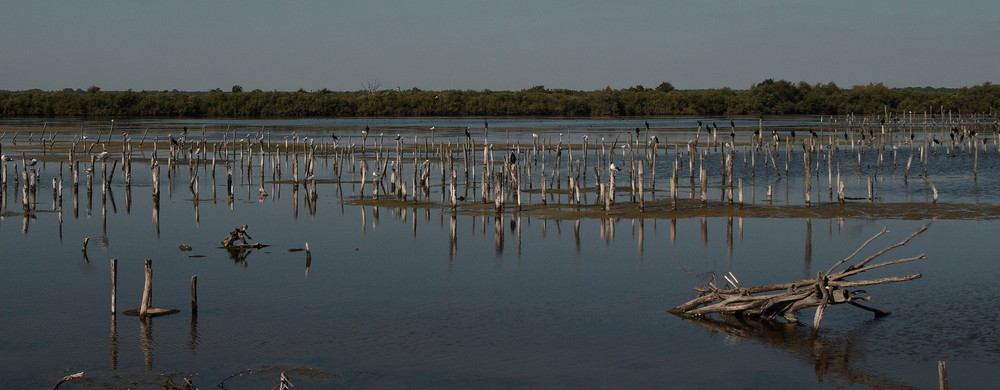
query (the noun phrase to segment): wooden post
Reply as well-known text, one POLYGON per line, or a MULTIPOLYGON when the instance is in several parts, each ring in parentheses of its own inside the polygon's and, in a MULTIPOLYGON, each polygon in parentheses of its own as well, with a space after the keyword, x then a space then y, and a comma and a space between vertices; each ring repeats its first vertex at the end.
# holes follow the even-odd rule
POLYGON ((197 287, 197 275, 192 275, 191 280, 191 307, 192 315, 197 315, 198 308, 197 287))
POLYGON ((938 382, 940 390, 947 390, 948 388, 947 370, 945 361, 938 361, 938 382))
POLYGON ((918 175, 918 177, 928 184, 932 191, 932 196, 933 202, 931 203, 937 203, 938 197, 938 193, 936 187, 926 176, 922 175, 918 175))
POLYGON ((148 314, 148 310, 151 306, 152 294, 152 259, 144 259, 145 276, 145 280, 141 303, 139 310, 139 316, 145 316, 148 314))
POLYGON ((639 207, 640 211, 644 211, 644 190, 643 179, 644 181, 643 172, 643 164, 640 160, 638 167, 638 181, 639 207))

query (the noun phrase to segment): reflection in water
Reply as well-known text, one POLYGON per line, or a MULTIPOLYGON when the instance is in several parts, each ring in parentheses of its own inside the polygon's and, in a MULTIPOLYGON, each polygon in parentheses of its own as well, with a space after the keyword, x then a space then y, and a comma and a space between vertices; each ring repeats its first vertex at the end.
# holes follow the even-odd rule
POLYGON ((119 353, 118 349, 119 347, 119 339, 117 327, 117 319, 116 314, 112 311, 111 318, 110 345, 110 365, 113 370, 117 368, 119 353))
POLYGON ((193 352, 197 352, 199 344, 198 318, 198 314, 197 310, 193 309, 192 310, 190 321, 189 342, 189 349, 193 352))
POLYGON ((577 218, 574 222, 574 238, 576 253, 579 255, 581 252, 581 243, 580 230, 581 220, 577 218))
POLYGON ((817 382, 822 383, 830 376, 835 376, 855 384, 867 385, 873 388, 915 388, 909 385, 867 371, 865 366, 855 363, 866 359, 858 355, 863 349, 858 347, 857 343, 863 343, 863 337, 858 333, 863 333, 871 323, 862 323, 854 330, 841 337, 831 338, 814 335, 808 326, 772 321, 765 321, 724 315, 717 318, 707 317, 682 317, 686 321, 702 327, 713 333, 720 333, 726 335, 726 345, 732 345, 741 341, 756 341, 787 353, 796 358, 813 365, 817 382))
POLYGON ((153 369, 153 331, 152 316, 138 316, 139 326, 139 331, 140 343, 142 347, 144 362, 147 369, 153 369))
POLYGON ((504 231, 503 220, 502 216, 499 215, 494 218, 494 239, 495 251, 498 258, 502 255, 504 247, 504 231))
POLYGON ((223 247, 230 259, 236 263, 244 267, 248 266, 247 258, 249 257, 251 253, 255 252, 261 248, 250 246, 241 246, 231 246, 223 247))
POLYGON ((154 196, 152 202, 152 221, 155 233, 158 238, 160 235, 159 211, 160 207, 160 202, 159 198, 154 196))
POLYGON ((457 253, 458 248, 457 221, 457 214, 451 213, 449 217, 449 260, 454 261, 455 256, 457 253))
MULTIPOLYGON (((544 149, 535 155, 535 161, 540 162, 542 169, 539 166, 524 163, 521 173, 528 189, 538 185, 538 176, 546 175, 543 180, 553 180, 541 185, 547 189, 540 197, 536 191, 524 192, 526 198, 525 208, 497 214, 492 212, 492 202, 488 202, 490 191, 478 191, 489 187, 490 184, 481 179, 493 177, 487 167, 481 175, 476 169, 453 167, 467 175, 463 189, 457 189, 466 199, 453 208, 447 198, 449 176, 445 173, 447 168, 450 174, 452 166, 446 167, 442 160, 449 164, 469 163, 462 160, 455 161, 446 155, 450 151, 424 151, 425 156, 421 160, 431 161, 425 164, 430 167, 440 168, 440 176, 435 172, 434 185, 417 180, 418 167, 413 165, 412 187, 410 199, 392 195, 392 189, 399 189, 393 179, 389 182, 372 180, 371 171, 367 177, 358 177, 358 162, 366 166, 370 159, 385 161, 386 156, 374 157, 373 154, 384 153, 371 151, 367 154, 356 153, 356 150, 338 155, 342 161, 332 160, 329 156, 322 161, 328 163, 332 162, 334 168, 317 171, 318 176, 327 175, 319 180, 311 176, 311 167, 307 169, 310 174, 308 179, 289 181, 281 178, 281 156, 277 152, 258 153, 260 165, 255 165, 249 158, 244 158, 242 147, 238 153, 234 149, 232 159, 224 158, 219 165, 225 164, 227 173, 227 203, 229 212, 235 210, 235 183, 245 187, 239 196, 241 204, 240 213, 226 213, 221 203, 217 211, 214 202, 216 201, 215 169, 222 168, 215 165, 207 166, 212 176, 212 202, 201 202, 198 186, 199 186, 198 168, 196 164, 186 172, 187 180, 190 180, 191 206, 193 208, 193 226, 198 230, 201 228, 201 206, 207 207, 205 225, 217 217, 217 212, 241 217, 242 213, 253 206, 268 213, 281 214, 281 220, 287 222, 290 214, 295 224, 308 224, 313 218, 304 218, 298 222, 299 201, 305 202, 305 207, 311 216, 334 212, 331 202, 340 204, 340 217, 350 214, 348 218, 342 218, 351 221, 349 230, 356 231, 357 214, 352 213, 347 208, 358 207, 360 209, 361 235, 367 234, 369 227, 373 235, 378 230, 380 211, 390 212, 390 220, 394 216, 409 225, 409 233, 415 239, 419 233, 427 236, 442 235, 445 229, 448 229, 448 255, 451 264, 458 255, 459 223, 469 224, 469 229, 463 228, 465 251, 480 250, 480 244, 489 245, 489 219, 492 217, 494 249, 497 257, 510 256, 510 253, 504 253, 511 243, 506 234, 516 239, 517 254, 522 254, 522 229, 530 235, 537 235, 537 237, 527 237, 528 242, 544 242, 549 233, 550 224, 554 224, 554 235, 562 236, 561 225, 567 223, 564 219, 573 219, 573 242, 578 258, 584 256, 584 248, 593 245, 593 233, 589 229, 597 225, 599 227, 599 236, 607 247, 627 248, 626 252, 633 248, 630 240, 634 240, 634 248, 641 262, 644 254, 660 254, 664 243, 658 235, 656 223, 660 218, 670 218, 669 244, 672 246, 698 246, 695 229, 700 231, 700 243, 705 247, 718 248, 721 252, 722 242, 725 242, 725 253, 732 259, 737 243, 743 244, 743 217, 746 213, 761 213, 759 210, 768 208, 763 205, 755 205, 762 188, 783 185, 786 191, 776 187, 773 202, 776 204, 791 204, 790 199, 798 198, 798 182, 790 183, 800 176, 789 172, 788 161, 793 160, 787 147, 785 151, 769 149, 763 152, 750 152, 751 161, 756 156, 766 161, 764 153, 771 159, 771 164, 760 164, 766 170, 738 172, 750 178, 750 205, 737 211, 730 207, 705 207, 703 209, 696 189, 695 173, 690 174, 690 201, 682 199, 675 202, 662 196, 660 201, 655 200, 655 192, 651 192, 646 205, 647 214, 635 213, 628 202, 618 198, 614 210, 604 214, 589 214, 591 211, 586 210, 587 194, 593 190, 593 181, 587 183, 587 154, 580 155, 579 149, 572 145, 562 150, 579 167, 575 169, 582 171, 584 206, 574 205, 575 209, 560 209, 556 202, 569 201, 570 197, 558 190, 563 183, 564 169, 559 168, 559 160, 552 160, 556 154, 544 149), (632 232, 630 238, 627 231, 625 236, 616 238, 616 229, 624 217, 631 224, 632 232), (264 165, 268 158, 273 166, 270 187, 265 187, 264 165), (423 208, 425 227, 419 227, 418 208, 423 208), (365 181, 372 183, 371 194, 364 195, 365 181), (543 199, 550 207, 541 207, 531 202, 543 199), (783 174, 778 174, 776 178, 777 164, 785 165, 783 174), (678 227, 678 218, 691 222, 689 225, 678 227), (287 194, 291 185, 291 199, 281 197, 282 189, 287 194), (531 226, 532 215, 540 215, 535 226, 531 226), (548 158, 552 169, 545 173, 546 158, 548 158), (726 221, 724 241, 719 233, 723 231, 722 221, 726 221), (265 188, 270 188, 270 197, 261 196, 265 188), (440 203, 434 203, 435 191, 440 194, 440 203), (239 164, 239 171, 234 179, 234 164, 239 164), (319 192, 323 192, 322 201, 327 203, 319 206, 319 192), (381 197, 378 201, 368 199, 375 194, 381 197), (683 237, 679 242, 679 229, 684 229, 683 237), (714 230, 711 237, 709 234, 709 222, 714 230), (579 169, 580 157, 582 157, 583 169, 579 169), (302 186, 302 198, 299 198, 299 186, 302 186), (469 237, 472 235, 484 238, 481 240, 469 237), (438 218, 433 218, 432 213, 439 213, 438 218), (426 225, 439 225, 436 227, 427 228, 426 225), (344 180, 351 184, 344 186, 344 180), (367 208, 372 207, 369 216, 367 208), (259 170, 253 173, 254 166, 259 170), (591 223, 585 228, 581 225, 591 223), (436 179, 440 178, 440 187, 436 179), (365 204, 360 206, 353 206, 354 204, 365 204), (626 214, 615 214, 620 211, 626 214)), ((704 319, 699 325, 729 335, 731 340, 759 340, 791 352, 796 356, 814 363, 820 379, 828 375, 840 375, 858 383, 872 384, 873 386, 901 386, 900 384, 872 378, 872 373, 866 373, 851 365, 857 359, 841 349, 850 350, 850 340, 846 342, 816 339, 794 327, 780 324, 749 324, 738 321, 733 324, 726 323, 726 321, 704 319)), ((109 213, 118 214, 112 185, 109 177, 115 169, 105 171, 106 167, 102 165, 102 177, 106 180, 101 182, 101 230, 103 234, 99 237, 102 247, 109 247, 109 213)), ((702 165, 716 164, 719 161, 708 151, 697 150, 697 147, 689 148, 687 158, 682 153, 667 149, 661 161, 672 163, 680 159, 692 173, 696 167, 700 172, 702 165)), ((175 164, 168 163, 168 197, 163 199, 165 216, 184 209, 187 199, 171 199, 175 182, 185 182, 183 169, 178 175, 175 164)), ((144 191, 152 191, 152 224, 157 238, 160 237, 158 164, 153 164, 153 190, 137 184, 137 199, 147 199, 144 191)), ((147 368, 153 367, 152 319, 140 319, 140 338, 147 368)), ((806 217, 803 273, 808 276, 813 256, 812 218, 806 217)), ((118 348, 119 348, 116 319, 112 316, 111 324, 111 368, 118 367, 118 348)), ((93 167, 86 170, 86 216, 89 218, 93 204, 93 167)), ((247 267, 247 259, 253 248, 237 248, 227 251, 227 256, 235 262, 247 267)), ((198 331, 197 315, 191 315, 190 336, 189 344, 192 351, 197 350, 200 336, 198 331)), ((73 182, 73 219, 80 219, 79 183, 73 182)), ((6 185, 0 188, 0 203, 5 211, 14 196, 15 206, 18 193, 9 194, 6 185)), ((59 232, 62 237, 62 195, 59 189, 58 200, 53 201, 53 210, 58 210, 59 232)), ((28 234, 29 224, 34 224, 34 214, 22 214, 22 232, 28 234)), ((381 177, 403 176, 408 170, 400 165, 394 165, 391 174, 382 174, 381 177)), ((125 214, 131 214, 131 186, 125 186, 125 214)), ((899 191, 910 196, 925 190, 919 186, 908 186, 899 191)), ((287 153, 283 157, 289 165, 289 158, 293 167, 297 171, 299 157, 287 153)), ((311 253, 306 252, 305 277, 308 277, 311 267, 311 253)), ((176 218, 165 218, 165 229, 169 230, 175 227, 176 218)), ((591 157, 595 162, 607 157, 596 148, 591 157)), ((389 221, 379 234, 393 230, 395 221, 389 221)), ((516 149, 516 146, 497 146, 497 153, 509 153, 504 148, 516 149)), ((843 230, 844 218, 829 219, 843 230)), ((111 217, 111 233, 123 234, 117 231, 114 216, 111 217)), ((419 151, 405 150, 401 153, 415 158, 419 151)), ((721 199, 732 202, 733 194, 721 193, 721 199)), ((474 155, 465 156, 465 159, 472 159, 472 167, 483 161, 477 161, 474 155)), ((850 167, 858 171, 868 171, 864 164, 850 167)), ((652 189, 657 178, 652 173, 648 179, 652 189)), ((991 188, 977 183, 974 192, 991 188)), ((669 172, 669 169, 652 169, 649 172, 669 172)), ((716 172, 718 167, 704 168, 708 172, 716 172)), ((313 279, 321 273, 319 262, 313 279)), ((116 243, 129 242, 116 237, 116 243)), ((731 186, 722 188, 722 191, 732 191, 731 186)), ((792 212, 803 212, 805 215, 812 211, 804 212, 795 208, 792 212)), ((719 187, 712 186, 710 191, 719 191, 719 187)), ((507 210, 514 210, 514 206, 507 204, 507 210)), ((39 234, 36 223, 33 234, 39 234)), ((509 201, 514 198, 508 195, 503 197, 509 201)), ((192 222, 184 217, 184 225, 192 222)), ((764 215, 768 217, 783 217, 780 215, 764 215)), ((881 186, 888 186, 886 182, 879 182, 881 186)), ((775 207, 776 213, 785 212, 775 207)), ((25 196, 34 199, 34 193, 25 196)), ((427 175, 436 170, 429 168, 427 175)), ((889 191, 882 191, 881 194, 889 195, 889 191)), ((95 230, 97 221, 92 221, 95 230)), ((227 146, 213 145, 225 149, 227 146)), ((307 146, 300 144, 304 151, 307 146)), ((832 187, 828 186, 832 197, 832 187)), ((296 277, 304 277, 296 272, 296 277)), ((831 227, 830 237, 834 235, 831 227)), ((622 180, 628 175, 621 175, 622 180)), ((596 177, 600 172, 594 172, 596 177)), ((452 177, 451 182, 457 181, 452 177)))
POLYGON ((805 218, 805 237, 804 252, 803 279, 809 278, 811 273, 812 253, 812 222, 811 218, 805 218))

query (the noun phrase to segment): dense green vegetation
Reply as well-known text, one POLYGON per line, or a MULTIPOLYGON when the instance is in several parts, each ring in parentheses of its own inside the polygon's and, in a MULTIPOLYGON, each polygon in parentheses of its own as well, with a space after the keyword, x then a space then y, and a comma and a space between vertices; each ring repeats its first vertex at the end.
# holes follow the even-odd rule
POLYGON ((287 92, 244 91, 239 85, 227 92, 217 89, 207 92, 153 91, 104 91, 95 86, 87 90, 39 91, 0 91, 0 117, 219 117, 236 118, 422 116, 568 116, 591 117, 687 115, 860 114, 880 114, 884 112, 938 112, 942 110, 964 113, 992 113, 1000 103, 1000 87, 987 83, 977 86, 954 89, 912 88, 889 88, 880 83, 842 88, 832 83, 810 84, 768 79, 744 91, 727 88, 704 90, 677 90, 667 81, 652 89, 641 86, 615 90, 580 91, 549 89, 539 86, 519 91, 461 90, 425 91, 419 89, 340 92, 326 90, 287 92))

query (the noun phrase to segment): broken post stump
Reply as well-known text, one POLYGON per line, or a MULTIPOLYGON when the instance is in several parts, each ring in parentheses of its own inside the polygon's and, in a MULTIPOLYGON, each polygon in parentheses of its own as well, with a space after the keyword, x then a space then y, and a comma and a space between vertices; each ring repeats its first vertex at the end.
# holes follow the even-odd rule
POLYGON ((160 308, 152 306, 152 259, 145 259, 144 264, 144 270, 145 278, 144 285, 140 307, 136 309, 125 311, 124 314, 133 316, 148 317, 153 317, 178 313, 180 311, 175 309, 160 308))

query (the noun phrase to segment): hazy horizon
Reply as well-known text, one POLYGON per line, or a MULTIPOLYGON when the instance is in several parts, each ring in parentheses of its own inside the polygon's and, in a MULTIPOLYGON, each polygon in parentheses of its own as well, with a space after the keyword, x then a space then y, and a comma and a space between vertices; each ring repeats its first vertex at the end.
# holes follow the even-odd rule
POLYGON ((837 2, 803 1, 713 2, 636 0, 623 2, 571 1, 496 2, 451 0, 346 2, 294 1, 180 1, 163 3, 58 0, 46 2, 17 1, 0 4, 0 73, 0 91, 84 89, 94 85, 108 91, 228 91, 236 84, 245 90, 284 91, 308 90, 357 91, 376 81, 384 89, 519 91, 537 86, 581 91, 642 86, 650 89, 666 81, 678 89, 746 89, 767 79, 823 84, 832 82, 843 88, 880 82, 891 88, 960 88, 997 81, 993 65, 1000 62, 1000 3, 963 1, 945 3, 926 1, 837 2))

